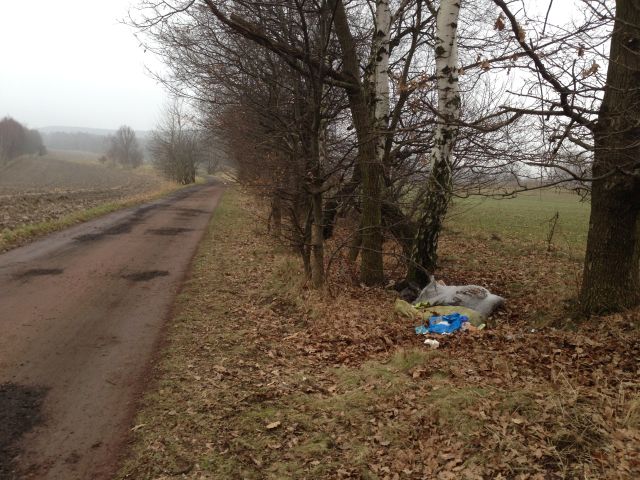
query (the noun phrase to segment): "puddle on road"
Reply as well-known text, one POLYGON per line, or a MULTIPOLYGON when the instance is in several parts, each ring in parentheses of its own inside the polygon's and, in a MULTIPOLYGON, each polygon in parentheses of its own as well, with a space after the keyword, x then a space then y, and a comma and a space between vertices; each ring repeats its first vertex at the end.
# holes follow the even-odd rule
POLYGON ((163 270, 150 270, 148 271, 144 271, 136 272, 129 274, 122 275, 121 277, 125 279, 130 280, 134 282, 143 282, 148 281, 154 278, 168 276, 170 272, 163 270))
POLYGON ((47 389, 43 387, 24 386, 12 383, 2 383, 0 389, 0 479, 16 479, 15 466, 13 460, 18 454, 17 443, 22 436, 43 420, 41 410, 42 405, 47 389))
POLYGON ((135 220, 129 220, 131 221, 124 222, 120 224, 117 224, 107 229, 103 233, 106 235, 117 235, 126 233, 130 233, 133 227, 139 221, 135 220))

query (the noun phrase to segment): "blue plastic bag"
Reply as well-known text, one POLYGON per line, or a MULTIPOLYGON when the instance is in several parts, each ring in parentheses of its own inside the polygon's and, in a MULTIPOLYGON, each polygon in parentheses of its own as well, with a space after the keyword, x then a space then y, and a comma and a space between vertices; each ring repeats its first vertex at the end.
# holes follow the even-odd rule
POLYGON ((425 325, 415 326, 415 333, 418 335, 422 335, 428 333, 428 329, 425 325))
POLYGON ((424 334, 428 333, 441 334, 450 334, 460 329, 461 329, 463 323, 470 321, 467 316, 456 313, 447 315, 430 317, 428 326, 422 325, 415 327, 416 334, 424 334))

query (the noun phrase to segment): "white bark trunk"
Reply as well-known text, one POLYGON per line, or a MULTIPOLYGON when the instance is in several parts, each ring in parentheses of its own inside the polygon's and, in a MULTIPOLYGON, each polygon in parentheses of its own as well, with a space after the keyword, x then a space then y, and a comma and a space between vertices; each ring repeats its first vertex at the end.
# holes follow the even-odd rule
POLYGON ((436 59, 436 68, 438 95, 438 109, 439 117, 437 123, 433 148, 431 154, 431 171, 439 162, 447 162, 450 168, 453 148, 458 130, 458 122, 460 115, 460 94, 458 77, 459 73, 458 67, 457 28, 462 0, 442 0, 437 16, 435 49, 436 59))
POLYGON ((458 80, 457 56, 457 29, 461 0, 442 0, 437 16, 435 52, 436 56, 436 69, 438 93, 438 116, 431 157, 431 170, 426 194, 422 208, 422 214, 412 252, 412 262, 409 268, 409 278, 425 284, 429 276, 433 274, 437 266, 437 251, 439 235, 448 207, 452 191, 452 154, 458 130, 458 122, 460 115, 460 96, 458 80))
POLYGON ((376 0, 375 32, 373 40, 374 68, 373 72, 374 96, 375 105, 374 112, 374 129, 376 133, 376 157, 377 161, 382 162, 384 156, 385 146, 385 134, 388 127, 390 106, 389 108, 389 78, 390 34, 391 14, 389 4, 389 0, 376 0))

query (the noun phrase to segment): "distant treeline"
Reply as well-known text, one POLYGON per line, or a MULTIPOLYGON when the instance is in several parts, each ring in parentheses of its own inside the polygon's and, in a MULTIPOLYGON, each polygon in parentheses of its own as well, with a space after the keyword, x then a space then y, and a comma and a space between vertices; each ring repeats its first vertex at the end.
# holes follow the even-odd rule
POLYGON ((90 152, 100 154, 105 154, 109 148, 109 144, 106 136, 81 132, 50 132, 48 133, 43 133, 42 137, 45 145, 52 150, 69 150, 90 152))
MULTIPOLYGON (((52 150, 66 150, 90 152, 103 155, 107 155, 112 145, 112 141, 113 135, 104 135, 92 133, 80 132, 69 132, 56 131, 52 132, 42 132, 42 138, 45 146, 52 150)), ((144 158, 147 148, 148 141, 146 136, 139 136, 138 141, 143 153, 144 158)))
POLYGON ((26 154, 36 154, 43 155, 46 151, 41 135, 37 130, 29 129, 14 119, 9 117, 4 117, 0 122, 0 165, 5 164, 14 158, 26 154))

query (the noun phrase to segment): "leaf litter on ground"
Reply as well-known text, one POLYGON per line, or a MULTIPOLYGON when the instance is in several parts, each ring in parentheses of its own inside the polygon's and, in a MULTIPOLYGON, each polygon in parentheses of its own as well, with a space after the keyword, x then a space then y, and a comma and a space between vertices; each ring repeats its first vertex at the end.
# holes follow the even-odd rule
POLYGON ((414 479, 430 478, 455 479, 640 478, 640 407, 638 372, 640 310, 597 319, 570 330, 550 327, 566 313, 560 299, 549 305, 548 298, 571 297, 576 260, 518 245, 511 256, 504 255, 488 241, 445 232, 442 241, 442 277, 447 283, 483 285, 508 299, 507 307, 494 317, 493 328, 480 332, 463 332, 439 339, 441 348, 431 351, 414 332, 413 320, 393 313, 395 291, 359 286, 346 259, 338 255, 330 271, 328 294, 308 289, 298 260, 272 240, 252 216, 256 202, 237 188, 227 191, 195 260, 193 271, 179 298, 155 379, 136 419, 132 451, 118 478, 307 479, 328 478, 414 479), (475 268, 466 261, 472 255, 479 260, 475 268))

